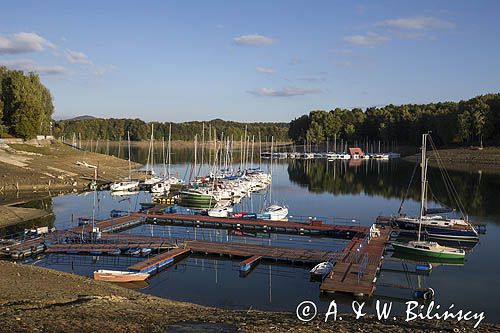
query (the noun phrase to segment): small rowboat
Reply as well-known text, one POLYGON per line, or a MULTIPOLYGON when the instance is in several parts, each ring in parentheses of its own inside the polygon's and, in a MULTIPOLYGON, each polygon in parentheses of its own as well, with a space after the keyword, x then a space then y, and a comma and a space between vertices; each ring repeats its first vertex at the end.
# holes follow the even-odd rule
POLYGON ((112 282, 126 282, 143 281, 150 277, 148 273, 131 272, 125 271, 103 270, 93 271, 93 276, 95 280, 98 280, 112 282))

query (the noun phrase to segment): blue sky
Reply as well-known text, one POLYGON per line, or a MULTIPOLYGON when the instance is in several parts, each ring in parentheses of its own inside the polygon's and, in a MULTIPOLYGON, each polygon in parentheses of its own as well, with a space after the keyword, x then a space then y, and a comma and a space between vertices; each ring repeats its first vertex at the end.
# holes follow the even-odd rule
POLYGON ((3 1, 0 13, 0 64, 19 69, 37 71, 54 96, 57 119, 87 114, 104 117, 129 117, 163 121, 209 120, 215 118, 242 121, 287 121, 315 109, 331 109, 337 107, 359 107, 465 99, 481 94, 500 91, 500 1, 252 1, 3 1))

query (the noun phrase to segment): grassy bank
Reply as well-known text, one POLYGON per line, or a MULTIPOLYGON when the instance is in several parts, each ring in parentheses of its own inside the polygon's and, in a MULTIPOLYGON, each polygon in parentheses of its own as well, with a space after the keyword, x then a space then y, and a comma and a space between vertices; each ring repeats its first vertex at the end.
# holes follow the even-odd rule
MULTIPOLYGON (((81 189, 86 188, 89 182, 94 176, 95 169, 89 166, 98 166, 98 173, 99 179, 107 181, 114 181, 126 178, 128 174, 128 162, 115 157, 78 150, 56 141, 48 141, 41 144, 12 144, 0 148, 0 191, 18 191, 27 190, 36 191, 62 189, 81 189)), ((133 163, 134 168, 141 165, 133 163)))
MULTIPOLYGON (((109 284, 70 274, 37 267, 14 264, 0 261, 0 332, 185 332, 333 332, 461 332, 473 330, 471 324, 436 321, 416 321, 405 323, 403 319, 395 321, 379 322, 372 318, 356 320, 348 316, 343 316, 343 320, 323 322, 320 317, 308 323, 299 322, 294 313, 285 313, 239 310, 227 310, 158 298, 109 284)), ((482 323, 479 329, 490 332, 500 332, 500 326, 482 323)))
MULTIPOLYGON (((500 174, 500 147, 487 147, 481 150, 477 149, 465 148, 439 149, 438 153, 447 169, 452 170, 471 172, 475 173, 480 172, 500 174)), ((437 166, 436 155, 434 151, 428 151, 429 164, 432 168, 437 166)), ((420 160, 420 154, 415 154, 404 158, 405 160, 413 162, 420 160)))

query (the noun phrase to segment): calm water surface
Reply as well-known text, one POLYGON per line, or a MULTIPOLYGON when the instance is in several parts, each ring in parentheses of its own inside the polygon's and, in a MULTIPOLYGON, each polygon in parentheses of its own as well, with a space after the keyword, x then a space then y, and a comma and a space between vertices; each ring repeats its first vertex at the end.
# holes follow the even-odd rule
MULTIPOLYGON (((273 166, 273 180, 272 193, 254 195, 237 206, 235 210, 256 211, 270 202, 284 204, 289 207, 290 215, 301 216, 334 217, 341 222, 371 225, 379 214, 396 214, 415 165, 401 161, 353 161, 349 162, 303 161, 281 161, 273 166)), ((346 295, 320 296, 318 283, 309 282, 309 266, 294 266, 263 262, 246 277, 239 277, 239 261, 220 257, 192 256, 172 267, 152 277, 142 291, 149 294, 207 305, 232 308, 294 311, 297 304, 304 300, 314 300, 319 307, 319 311, 324 313, 330 300, 334 298, 344 311, 349 309, 352 298, 346 295)), ((386 262, 379 278, 380 283, 415 287, 420 286, 431 287, 436 290, 436 302, 447 308, 452 303, 458 308, 476 311, 485 311, 488 321, 500 322, 498 302, 500 298, 498 247, 500 240, 500 176, 478 173, 450 172, 458 192, 473 221, 487 224, 487 232, 470 252, 463 265, 436 265, 429 276, 419 276, 389 270, 404 270, 400 263, 386 262)), ((314 238, 291 235, 272 235, 267 238, 244 237, 233 235, 224 230, 198 229, 178 227, 143 225, 126 232, 159 236, 239 242, 340 250, 346 241, 324 238, 314 238)), ((35 262, 39 265, 88 276, 96 269, 117 269, 129 266, 141 258, 52 255, 35 262)), ((61 229, 76 225, 76 216, 92 216, 94 197, 92 193, 58 196, 42 203, 56 214, 49 223, 61 229)), ((150 195, 146 193, 124 197, 115 197, 105 190, 97 194, 95 216, 99 219, 108 218, 111 209, 135 210, 140 208, 139 203, 150 201, 150 195)), ((378 287, 374 299, 367 299, 369 311, 375 299, 395 301, 397 310, 401 312, 403 302, 411 297, 411 290, 385 287, 378 287)), ((181 176, 189 175, 192 150, 174 151, 173 172, 181 176)), ((451 205, 437 170, 430 169, 431 195, 442 203, 451 205)), ((409 192, 409 199, 405 202, 404 211, 413 214, 418 213, 419 187, 417 178, 409 192)), ((148 152, 137 148, 132 155, 133 159, 144 162, 148 152)), ((159 174, 164 167, 157 164, 156 168, 159 174)), ((207 172, 211 166, 205 165, 202 170, 207 172)), ((267 163, 262 166, 267 171, 267 163)))

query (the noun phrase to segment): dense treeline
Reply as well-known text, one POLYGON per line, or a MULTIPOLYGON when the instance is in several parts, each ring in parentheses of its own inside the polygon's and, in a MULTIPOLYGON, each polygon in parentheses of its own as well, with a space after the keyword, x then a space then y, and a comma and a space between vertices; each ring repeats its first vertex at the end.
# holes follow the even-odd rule
POLYGON ((54 109, 52 101, 52 97, 48 89, 42 84, 38 75, 34 73, 30 73, 26 74, 21 71, 11 70, 0 66, 0 135, 6 134, 27 139, 33 138, 39 134, 50 134, 51 119, 54 109))
POLYGON ((400 143, 418 144, 422 132, 432 131, 433 140, 440 145, 477 143, 481 139, 496 144, 500 143, 500 94, 488 94, 475 97, 467 101, 424 104, 389 105, 382 107, 374 107, 368 108, 364 111, 358 108, 350 110, 338 108, 330 111, 313 111, 292 121, 289 130, 289 136, 295 143, 302 143, 306 141, 312 143, 324 143, 327 139, 342 138, 352 141, 363 142, 368 139, 375 140, 392 141, 396 140, 400 143))
MULTIPOLYGON (((64 136, 66 140, 72 140, 74 136, 83 139, 108 139, 114 141, 125 140, 128 132, 132 141, 149 140, 151 133, 151 124, 154 124, 154 133, 155 139, 168 138, 170 122, 161 123, 159 122, 147 123, 139 119, 113 119, 91 118, 92 119, 68 120, 57 121, 54 126, 54 134, 58 137, 64 136)), ((260 132, 262 140, 270 140, 272 135, 276 141, 284 141, 288 140, 288 123, 241 123, 216 119, 206 122, 197 121, 178 123, 172 123, 172 140, 193 140, 196 133, 200 142, 202 138, 203 127, 205 130, 205 140, 212 138, 216 135, 220 139, 223 133, 225 138, 232 137, 237 140, 244 136, 246 126, 247 128, 247 135, 251 141, 253 135, 255 140, 258 141, 260 132)))

